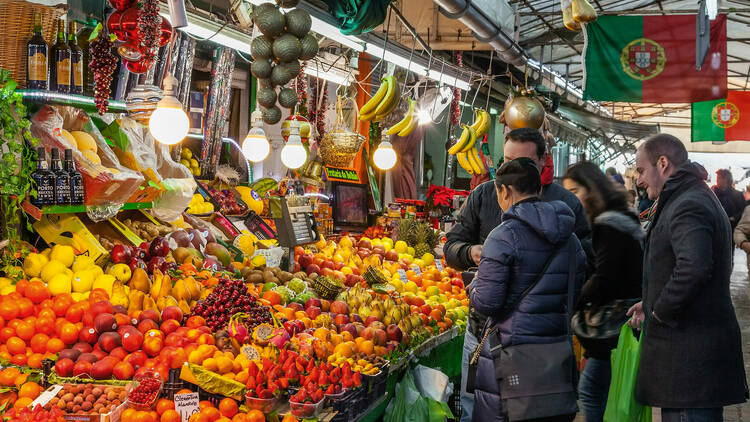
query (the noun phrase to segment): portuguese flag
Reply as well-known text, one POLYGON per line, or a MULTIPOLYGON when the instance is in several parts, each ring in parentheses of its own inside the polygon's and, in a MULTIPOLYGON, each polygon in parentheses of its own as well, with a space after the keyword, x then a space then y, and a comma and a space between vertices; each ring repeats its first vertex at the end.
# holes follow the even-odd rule
POLYGON ((625 102, 670 103, 689 103, 726 97, 727 91, 726 36, 726 15, 719 15, 710 24, 710 48, 706 59, 700 71, 696 70, 696 15, 646 16, 621 16, 603 15, 593 22, 585 25, 584 70, 584 99, 625 102))
POLYGON ((693 103, 691 109, 691 142, 708 141, 750 141, 750 91, 729 91, 726 98, 716 100, 693 103))

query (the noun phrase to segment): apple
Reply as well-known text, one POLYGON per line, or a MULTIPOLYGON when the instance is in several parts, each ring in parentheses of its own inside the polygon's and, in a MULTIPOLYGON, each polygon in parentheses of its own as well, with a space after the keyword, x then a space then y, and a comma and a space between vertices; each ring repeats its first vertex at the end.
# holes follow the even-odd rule
POLYGON ((329 260, 326 260, 320 265, 321 269, 325 268, 329 268, 332 270, 333 270, 335 266, 333 261, 329 260))
POLYGON ((360 336, 367 340, 374 340, 375 333, 375 329, 371 327, 367 327, 363 329, 360 336))
POLYGON ((358 249, 357 255, 362 259, 363 259, 371 255, 371 252, 368 250, 364 249, 360 249, 359 251, 358 249))
POLYGON ((84 343, 93 344, 97 341, 98 337, 97 331, 92 327, 85 327, 79 331, 79 341, 84 343))
POLYGON ((385 255, 386 253, 386 251, 384 247, 382 246, 375 246, 372 250, 374 254, 385 255))
POLYGON ((148 357, 145 352, 139 350, 139 351, 134 352, 127 356, 124 360, 132 365, 136 369, 144 365, 148 357))
POLYGON ((363 248, 366 249, 371 249, 372 247, 370 240, 362 238, 357 244, 357 247, 361 249, 363 248))
POLYGON ((313 260, 313 264, 318 266, 322 268, 323 263, 325 259, 319 256, 315 256, 313 260))
POLYGON ((161 256, 154 256, 148 261, 147 266, 147 270, 149 273, 153 273, 155 269, 159 269, 161 272, 161 269, 162 265, 166 262, 165 258, 161 256))
POLYGON ((69 358, 59 358, 55 364, 54 368, 57 375, 63 377, 69 377, 73 375, 73 371, 75 364, 75 362, 69 358))
POLYGON ((169 243, 165 237, 158 236, 151 241, 148 251, 151 257, 166 257, 169 252, 170 252, 169 243))
POLYGON ((300 266, 299 262, 295 262, 293 272, 296 273, 301 271, 301 264, 300 266))
POLYGON ((353 313, 354 314, 350 314, 349 317, 352 322, 356 322, 362 324, 364 324, 364 322, 359 314, 353 313))
POLYGON ((379 320, 376 316, 372 315, 368 315, 370 316, 367 316, 364 322, 364 324, 366 327, 370 327, 373 323, 378 322, 379 322, 379 320))
POLYGON ((295 321, 285 321, 283 325, 288 334, 292 337, 298 332, 298 326, 293 322, 295 321))
POLYGON ((286 307, 294 310, 295 312, 302 311, 304 310, 304 306, 301 304, 297 302, 291 302, 287 304, 286 307))
POLYGON ((150 319, 144 319, 139 323, 137 328, 140 332, 144 334, 150 330, 157 329, 160 327, 157 323, 150 319))
POLYGON ((305 303, 305 307, 306 309, 312 306, 315 306, 319 308, 322 308, 321 300, 313 297, 313 298, 308 299, 305 303))
POLYGON ((349 323, 349 319, 348 315, 344 314, 336 314, 334 318, 333 317, 333 322, 338 326, 340 326, 349 323))
POLYGON ((161 316, 162 321, 170 320, 174 320, 178 322, 181 322, 183 318, 183 312, 179 307, 175 306, 168 306, 163 309, 161 316))
POLYGON ((94 319, 94 327, 99 335, 106 332, 117 331, 117 325, 116 320, 114 315, 110 313, 102 313, 97 315, 94 319))
POLYGON ((335 262, 334 264, 334 268, 336 271, 340 271, 344 266, 344 263, 342 262, 335 262))
POLYGON ((110 352, 116 348, 122 346, 122 341, 120 335, 115 332, 105 332, 100 336, 98 340, 98 344, 101 350, 105 352, 110 352))
POLYGON ((142 346, 143 351, 149 356, 153 357, 158 355, 163 347, 163 339, 157 336, 146 336, 142 346))
POLYGON ((90 363, 96 362, 99 359, 97 355, 92 353, 84 353, 80 355, 76 361, 76 363, 83 361, 86 361, 90 363))
POLYGON ((374 334, 373 341, 375 345, 384 346, 386 345, 387 337, 386 332, 382 329, 374 329, 374 334))
POLYGON ((321 274, 328 277, 333 277, 334 275, 334 270, 330 268, 322 268, 321 270, 321 274))
POLYGON ((80 342, 71 347, 73 348, 71 349, 77 350, 79 353, 77 357, 84 353, 89 353, 93 350, 92 345, 86 342, 80 342))
POLYGON ((110 301, 106 300, 101 300, 103 301, 98 301, 91 306, 90 311, 93 316, 95 316, 99 314, 104 313, 114 314, 114 307, 110 301))
POLYGON ((129 262, 129 266, 131 270, 131 272, 135 271, 136 268, 140 268, 146 270, 148 269, 148 267, 144 260, 137 258, 132 258, 129 262))
POLYGON ((118 362, 124 359, 128 355, 128 351, 121 346, 116 348, 110 352, 110 357, 114 358, 118 362))
POLYGON ((307 274, 309 276, 314 273, 316 274, 320 274, 321 270, 320 266, 319 266, 315 264, 311 264, 305 267, 305 271, 307 274))
POLYGON ((321 308, 317 306, 311 306, 305 309, 307 310, 305 311, 309 318, 314 320, 317 316, 319 316, 322 312, 321 308))
POLYGON ((59 352, 59 359, 69 359, 75 362, 82 352, 81 351, 76 349, 71 348, 69 349, 64 349, 59 352))
POLYGON ((423 314, 428 315, 429 315, 432 310, 432 307, 429 305, 425 304, 420 307, 420 310, 423 314))
POLYGON ((74 365, 72 373, 74 376, 78 376, 82 375, 89 376, 91 373, 92 363, 88 361, 79 361, 74 365))
POLYGON ((398 342, 394 341, 388 341, 386 345, 386 350, 389 352, 393 351, 394 349, 398 348, 399 344, 398 342))
POLYGON ((127 263, 117 263, 110 268, 106 273, 113 276, 121 282, 125 283, 130 279, 132 275, 132 271, 127 263))
POLYGON ((140 349, 144 339, 144 336, 142 332, 132 327, 128 327, 126 331, 122 335, 122 345, 125 350, 132 353, 140 349))
POLYGON ((304 255, 300 256, 298 261, 301 268, 305 268, 313 264, 314 257, 310 254, 302 254, 304 255))
POLYGON ((390 341, 400 342, 402 340, 403 334, 402 330, 396 325, 395 324, 391 324, 386 328, 386 332, 387 338, 390 341))
POLYGON ((385 260, 394 262, 398 261, 398 254, 395 250, 392 250, 388 251, 384 254, 385 260))
POLYGON ((158 311, 154 309, 148 309, 141 312, 138 316, 138 321, 141 322, 144 320, 149 319, 153 321, 158 323, 159 322, 161 317, 158 311))
POLYGON ((330 308, 330 312, 337 314, 343 314, 348 315, 349 313, 349 307, 345 302, 336 300, 331 303, 330 308))
POLYGON ((132 256, 130 250, 125 246, 121 244, 116 244, 112 249, 110 253, 110 258, 112 262, 117 263, 123 263, 123 264, 127 263, 131 260, 132 256))
POLYGON ((113 370, 114 364, 108 359, 103 359, 92 364, 91 368, 91 372, 92 378, 100 380, 103 379, 107 379, 112 377, 113 370))
POLYGON ((323 312, 329 312, 330 308, 330 301, 329 301, 325 299, 321 299, 320 302, 320 307, 323 312))
POLYGON ((180 323, 177 320, 171 319, 170 319, 163 321, 159 329, 163 332, 168 335, 173 333, 180 327, 180 323))
POLYGON ((340 333, 346 331, 348 331, 354 338, 358 337, 358 332, 356 326, 352 323, 348 323, 341 326, 339 331, 340 333))
POLYGON ((117 379, 122 380, 128 380, 132 378, 135 371, 134 366, 127 362, 118 362, 114 367, 112 371, 113 376, 117 379))

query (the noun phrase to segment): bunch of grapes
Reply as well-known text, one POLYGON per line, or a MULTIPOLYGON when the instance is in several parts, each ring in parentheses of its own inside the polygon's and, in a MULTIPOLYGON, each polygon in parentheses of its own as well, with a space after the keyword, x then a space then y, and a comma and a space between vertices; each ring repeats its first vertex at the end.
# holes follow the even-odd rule
POLYGON ((211 330, 215 332, 226 327, 232 315, 241 312, 249 315, 245 323, 249 330, 262 323, 270 323, 272 319, 269 308, 257 302, 255 297, 249 294, 247 288, 242 280, 220 279, 218 285, 205 300, 197 304, 193 310, 193 314, 202 316, 211 330))
POLYGON ((95 83, 94 98, 96 106, 100 114, 104 114, 107 110, 113 76, 114 71, 117 65, 118 58, 111 52, 114 46, 108 35, 103 32, 96 39, 90 42, 89 48, 91 59, 89 66, 92 71, 95 83))
POLYGON ((137 20, 139 34, 141 35, 140 45, 140 49, 143 55, 142 60, 152 62, 155 58, 157 50, 159 46, 159 38, 162 18, 159 14, 160 7, 157 0, 145 0, 142 5, 142 8, 137 20))

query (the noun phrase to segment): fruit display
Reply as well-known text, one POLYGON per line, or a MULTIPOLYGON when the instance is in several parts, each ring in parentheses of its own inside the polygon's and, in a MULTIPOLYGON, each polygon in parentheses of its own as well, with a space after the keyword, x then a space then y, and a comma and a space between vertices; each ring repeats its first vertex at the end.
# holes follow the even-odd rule
POLYGON ((191 214, 209 214, 215 211, 214 206, 211 202, 206 201, 202 194, 194 194, 188 206, 187 212, 191 214))
POLYGON ((237 198, 235 192, 231 189, 217 190, 219 189, 209 189, 209 194, 219 203, 221 212, 227 215, 243 215, 247 213, 248 209, 247 205, 242 200, 237 198))
POLYGON ((487 173, 486 167, 479 156, 476 144, 477 140, 481 140, 489 129, 491 121, 490 114, 480 108, 477 112, 477 118, 471 126, 462 124, 462 133, 460 138, 456 144, 449 148, 448 153, 455 156, 459 164, 464 170, 473 175, 479 175, 487 173))
POLYGON ((67 414, 86 415, 91 414, 106 414, 112 412, 119 406, 126 401, 128 394, 124 387, 104 386, 91 384, 87 385, 81 385, 65 383, 55 397, 49 400, 42 408, 48 411, 57 408, 63 411, 67 414))
MULTIPOLYGON (((401 86, 394 76, 385 76, 381 81, 381 86, 368 102, 363 105, 359 112, 359 119, 362 121, 373 121, 377 122, 381 121, 392 112, 396 109, 401 98, 401 86)), ((410 102, 410 109, 412 107, 410 102)))
POLYGON ((192 151, 188 148, 183 147, 180 152, 180 160, 179 162, 189 169, 192 175, 197 176, 201 176, 201 170, 200 163, 194 157, 192 151))
POLYGON ((389 135, 408 136, 414 129, 417 125, 419 120, 417 113, 417 104, 415 100, 408 98, 409 107, 403 119, 389 128, 386 132, 389 135))

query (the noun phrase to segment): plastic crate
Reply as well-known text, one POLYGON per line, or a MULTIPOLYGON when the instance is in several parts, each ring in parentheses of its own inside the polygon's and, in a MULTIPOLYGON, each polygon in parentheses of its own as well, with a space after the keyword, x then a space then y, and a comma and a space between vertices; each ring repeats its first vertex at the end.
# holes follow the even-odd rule
POLYGON ((202 401, 207 401, 211 402, 214 406, 218 408, 220 401, 225 397, 218 394, 210 393, 206 391, 199 387, 198 391, 199 395, 199 399, 202 401))
POLYGON ((388 376, 388 367, 386 366, 382 367, 379 373, 374 375, 363 375, 363 384, 368 400, 370 403, 374 402, 384 395, 386 390, 386 384, 388 376))
POLYGON ((350 400, 354 393, 353 391, 346 391, 337 395, 333 395, 327 396, 330 405, 337 414, 332 418, 331 422, 345 422, 350 420, 350 412, 351 408, 350 404, 350 400))

